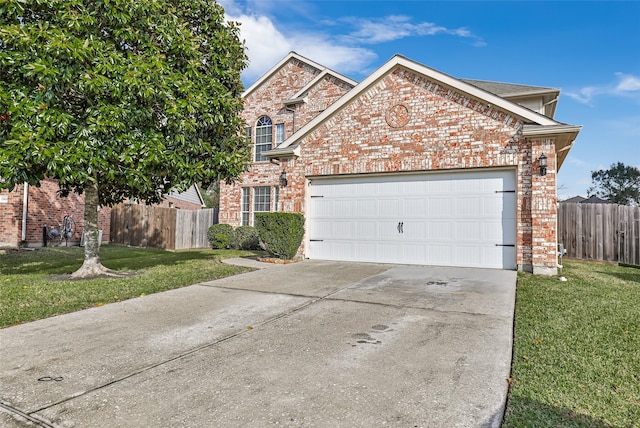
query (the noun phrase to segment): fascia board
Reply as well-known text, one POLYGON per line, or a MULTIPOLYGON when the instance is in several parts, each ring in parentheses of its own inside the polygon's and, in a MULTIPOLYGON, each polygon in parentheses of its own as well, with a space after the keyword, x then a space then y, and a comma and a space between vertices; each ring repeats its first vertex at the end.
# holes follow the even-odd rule
POLYGON ((523 135, 526 137, 555 137, 562 134, 574 134, 577 136, 583 126, 575 125, 558 124, 553 126, 536 126, 530 127, 526 125, 523 130, 523 135))
POLYGON ((559 96, 561 91, 558 89, 554 89, 550 90, 544 90, 524 91, 519 93, 499 94, 495 94, 501 97, 508 99, 515 98, 526 98, 538 96, 542 95, 546 95, 559 96))
POLYGON ((199 189, 199 186, 194 184, 195 185, 193 185, 196 191, 198 197, 200 201, 200 205, 204 207, 205 205, 204 200, 201 193, 199 189))

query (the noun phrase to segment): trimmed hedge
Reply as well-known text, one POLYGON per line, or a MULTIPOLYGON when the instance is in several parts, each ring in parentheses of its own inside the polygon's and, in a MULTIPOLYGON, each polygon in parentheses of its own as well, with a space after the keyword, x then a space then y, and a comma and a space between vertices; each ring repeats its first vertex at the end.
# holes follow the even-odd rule
POLYGON ((236 238, 235 232, 232 226, 227 224, 213 224, 208 230, 207 236, 212 248, 217 249, 222 249, 229 248, 235 246, 236 238))
POLYGON ((251 226, 239 226, 235 231, 236 242, 239 249, 244 250, 256 250, 260 249, 259 238, 258 232, 256 228, 251 226))
POLYGON ((304 215, 297 213, 267 212, 265 213, 256 213, 256 228, 258 231, 261 247, 269 253, 282 259, 289 260, 295 257, 301 244, 304 233, 304 215))

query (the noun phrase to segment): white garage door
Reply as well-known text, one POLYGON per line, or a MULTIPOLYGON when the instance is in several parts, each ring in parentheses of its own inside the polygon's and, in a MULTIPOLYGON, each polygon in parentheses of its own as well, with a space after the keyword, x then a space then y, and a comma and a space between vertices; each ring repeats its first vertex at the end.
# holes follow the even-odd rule
POLYGON ((516 269, 516 215, 515 171, 511 170, 484 171, 406 175, 393 174, 363 177, 315 179, 310 181, 307 217, 307 257, 314 259, 359 261, 371 262, 516 269))

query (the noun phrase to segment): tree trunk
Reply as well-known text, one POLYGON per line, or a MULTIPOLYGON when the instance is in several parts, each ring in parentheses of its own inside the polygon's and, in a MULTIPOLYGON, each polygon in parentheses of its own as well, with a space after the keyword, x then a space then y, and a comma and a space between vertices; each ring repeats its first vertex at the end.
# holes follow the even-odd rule
POLYGON ((100 244, 98 241, 99 237, 98 224, 98 190, 97 183, 93 183, 85 188, 84 233, 84 260, 82 265, 78 270, 71 274, 71 278, 76 279, 84 279, 105 276, 121 276, 120 273, 105 268, 101 263, 99 255, 100 244))

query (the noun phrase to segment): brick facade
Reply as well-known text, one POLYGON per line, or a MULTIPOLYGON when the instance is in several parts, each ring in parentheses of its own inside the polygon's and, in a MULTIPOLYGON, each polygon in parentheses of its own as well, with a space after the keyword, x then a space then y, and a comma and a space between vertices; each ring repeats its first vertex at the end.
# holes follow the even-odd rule
MULTIPOLYGON (((551 138, 531 139, 523 135, 524 120, 507 109, 495 107, 486 102, 405 67, 396 67, 322 119, 313 129, 307 130, 298 142, 299 155, 280 160, 279 166, 268 162, 255 162, 250 171, 243 175, 239 184, 221 186, 220 222, 237 226, 241 224, 241 207, 242 187, 271 186, 271 193, 275 192, 281 170, 287 172, 288 186, 279 189, 277 210, 305 213, 305 193, 309 177, 359 174, 511 167, 516 171, 517 187, 517 228, 516 261, 518 269, 548 274, 556 272, 556 155, 555 140, 551 138), (544 153, 548 159, 547 175, 541 178, 537 159, 544 153)), ((283 107, 283 100, 299 90, 301 84, 313 78, 314 74, 293 61, 280 69, 272 79, 265 81, 245 99, 244 119, 251 125, 262 113, 284 122, 291 130, 291 118, 283 107)), ((306 105, 323 105, 336 101, 338 93, 327 89, 310 94, 306 105)), ((297 116, 296 128, 302 127, 301 118, 310 122, 315 116, 309 112, 297 116)), ((334 84, 333 89, 343 87, 334 84)))
MULTIPOLYGON (((18 185, 11 193, 3 189, 2 194, 7 194, 11 204, 0 204, 0 218, 3 226, 0 230, 0 245, 14 247, 21 243, 30 246, 42 246, 44 242, 43 237, 43 228, 44 224, 58 228, 62 222, 65 215, 70 215, 75 223, 75 235, 68 241, 72 244, 79 245, 84 227, 84 196, 72 193, 67 197, 58 196, 58 187, 55 181, 47 179, 41 182, 40 187, 28 186, 26 229, 24 242, 22 242, 22 224, 24 193, 24 185, 18 185)), ((109 242, 110 207, 102 207, 99 213, 99 227, 103 232, 103 242, 109 242)))
MULTIPOLYGON (((292 98, 296 93, 319 77, 323 70, 293 59, 267 81, 265 85, 244 99, 244 109, 242 116, 248 126, 255 128, 256 121, 262 116, 269 116, 274 124, 284 123, 285 138, 291 135, 352 89, 353 85, 343 81, 330 74, 326 75, 309 88, 306 102, 285 106, 282 102, 292 98)), ((285 208, 279 202, 277 207, 273 206, 275 199, 275 189, 278 185, 281 166, 267 161, 253 162, 251 171, 242 175, 239 184, 234 186, 227 186, 223 183, 221 187, 220 215, 219 222, 237 226, 241 225, 241 206, 242 188, 252 189, 261 186, 270 186, 272 210, 283 211, 292 211, 289 206, 285 208)), ((293 203, 298 209, 294 212, 302 212, 302 205, 293 203)), ((273 131, 273 140, 275 143, 275 125, 273 131)))
MULTIPOLYGON (((72 193, 67 197, 58 196, 58 187, 55 181, 47 179, 41 182, 40 187, 28 186, 26 230, 24 242, 22 237, 23 215, 24 185, 19 185, 12 191, 4 190, 0 192, 0 241, 0 247, 15 247, 22 245, 33 247, 43 246, 43 224, 59 228, 65 215, 71 215, 75 225, 75 235, 69 240, 70 244, 79 245, 84 227, 84 196, 72 193), (6 197, 7 202, 3 202, 6 197)), ((102 242, 110 242, 111 207, 101 207, 98 215, 99 229, 103 231, 102 242)), ((167 197, 159 206, 163 207, 190 210, 198 210, 203 206, 179 198, 167 197)))

